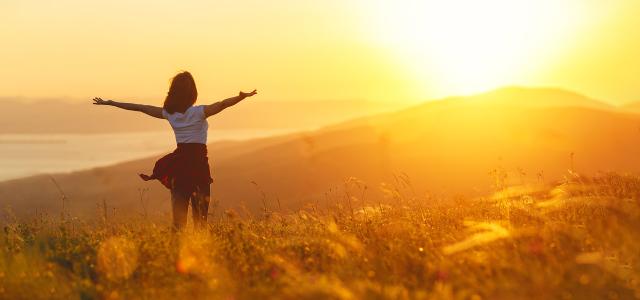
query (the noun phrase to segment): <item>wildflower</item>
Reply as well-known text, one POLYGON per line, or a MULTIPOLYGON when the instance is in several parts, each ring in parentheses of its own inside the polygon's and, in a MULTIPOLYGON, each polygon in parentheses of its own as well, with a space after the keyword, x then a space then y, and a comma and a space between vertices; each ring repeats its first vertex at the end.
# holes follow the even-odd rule
POLYGON ((528 247, 528 251, 532 254, 536 255, 540 255, 543 253, 544 249, 544 240, 540 237, 536 237, 531 241, 529 242, 528 247))
POLYGON ((449 273, 445 270, 437 270, 435 276, 436 281, 447 281, 449 277, 449 273))

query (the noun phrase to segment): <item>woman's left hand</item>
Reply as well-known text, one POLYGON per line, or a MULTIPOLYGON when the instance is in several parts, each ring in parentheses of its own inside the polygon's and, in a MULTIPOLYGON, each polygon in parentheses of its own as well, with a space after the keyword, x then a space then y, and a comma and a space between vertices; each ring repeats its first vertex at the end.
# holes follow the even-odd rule
POLYGON ((249 97, 250 97, 257 94, 257 90, 255 88, 252 92, 248 93, 243 92, 239 92, 239 96, 243 98, 243 99, 249 97))

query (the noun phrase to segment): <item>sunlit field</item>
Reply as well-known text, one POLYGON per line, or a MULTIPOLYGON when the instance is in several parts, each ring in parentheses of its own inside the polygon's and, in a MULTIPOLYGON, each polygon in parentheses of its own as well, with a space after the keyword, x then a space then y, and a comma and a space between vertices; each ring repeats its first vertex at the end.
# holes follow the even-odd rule
POLYGON ((354 178, 347 179, 342 190, 328 193, 326 203, 309 203, 305 209, 286 213, 266 209, 260 215, 239 211, 213 211, 207 231, 173 234, 166 223, 156 223, 143 217, 121 223, 110 220, 110 212, 100 221, 85 223, 70 215, 38 216, 30 222, 16 222, 7 210, 2 219, 0 270, 0 299, 171 298, 255 299, 266 298, 301 299, 627 299, 640 297, 640 240, 640 177, 607 173, 590 179, 569 171, 562 182, 504 187, 504 175, 493 172, 496 183, 494 194, 475 199, 441 199, 413 193, 409 179, 400 175, 394 183, 372 188, 354 178), (366 197, 367 190, 383 189, 387 196, 384 202, 370 203, 366 197))

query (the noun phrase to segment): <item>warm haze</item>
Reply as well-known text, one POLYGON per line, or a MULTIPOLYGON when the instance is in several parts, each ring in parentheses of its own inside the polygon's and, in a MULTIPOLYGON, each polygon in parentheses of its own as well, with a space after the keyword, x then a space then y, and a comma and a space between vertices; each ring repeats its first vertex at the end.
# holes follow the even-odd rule
POLYGON ((628 299, 640 299, 640 91, 639 1, 547 0, 198 1, 63 1, 0 0, 0 204, 0 299, 628 299))
POLYGON ((154 103, 161 101, 170 73, 187 68, 198 78, 201 95, 207 99, 218 99, 227 91, 241 89, 249 82, 261 87, 266 100, 341 100, 418 101, 451 95, 476 93, 507 85, 556 86, 574 90, 618 104, 640 99, 634 89, 640 82, 638 75, 640 43, 637 38, 639 2, 631 0, 596 1, 562 0, 417 1, 413 0, 389 1, 222 1, 124 1, 92 2, 72 0, 56 1, 9 0, 0 2, 0 37, 4 41, 0 53, 3 74, 0 89, 3 97, 85 99, 95 94, 154 103))

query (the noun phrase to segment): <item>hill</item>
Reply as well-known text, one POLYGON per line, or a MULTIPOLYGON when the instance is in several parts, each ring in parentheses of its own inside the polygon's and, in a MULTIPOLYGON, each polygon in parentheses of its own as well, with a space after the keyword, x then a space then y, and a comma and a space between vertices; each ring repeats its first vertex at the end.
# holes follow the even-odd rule
POLYGON ((485 105, 489 103, 496 105, 507 105, 531 107, 581 107, 603 109, 612 109, 613 107, 603 102, 593 99, 581 94, 558 88, 537 88, 515 87, 506 87, 468 98, 472 101, 479 102, 485 105))
POLYGON ((635 113, 640 113, 640 102, 633 102, 620 107, 623 109, 630 112, 635 113))
MULTIPOLYGON (((7 133, 22 133, 37 134, 60 133, 79 133, 83 134, 98 133, 109 133, 139 131, 159 131, 169 129, 168 124, 162 120, 150 118, 142 118, 136 113, 123 111, 109 107, 94 107, 89 100, 81 103, 58 100, 39 100, 28 102, 5 98, 0 100, 4 111, 13 112, 4 116, 0 122, 0 134, 7 133), (25 115, 31 116, 25 119, 25 115)), ((357 101, 257 101, 252 101, 250 105, 240 105, 220 116, 210 120, 211 126, 220 129, 234 128, 289 129, 304 129, 315 128, 357 117, 393 110, 403 106, 389 102, 357 101)), ((207 102, 200 101, 196 104, 202 104, 207 102)), ((160 100, 156 105, 162 105, 160 100)))
MULTIPOLYGON (((428 102, 402 111, 362 118, 313 131, 252 141, 210 144, 210 155, 214 181, 212 193, 220 208, 238 208, 244 206, 254 212, 266 208, 296 209, 307 203, 327 204, 327 194, 338 194, 347 198, 353 186, 367 185, 365 200, 374 202, 394 191, 394 187, 411 185, 412 193, 434 197, 456 195, 474 196, 515 183, 531 182, 546 183, 562 178, 568 169, 587 174, 603 171, 640 172, 640 158, 637 154, 640 147, 638 127, 640 116, 618 112, 588 98, 560 90, 511 88, 468 97, 455 97, 428 102), (353 177, 359 180, 346 180, 353 177)), ((156 157, 77 173, 53 175, 67 197, 67 209, 78 215, 95 215, 96 205, 104 200, 124 214, 142 211, 139 190, 144 189, 151 209, 168 212, 168 192, 158 183, 142 183, 135 174, 150 171, 156 157)), ((0 183, 0 199, 19 213, 31 213, 36 208, 47 211, 59 211, 61 206, 59 192, 48 176, 39 176, 0 183)))

